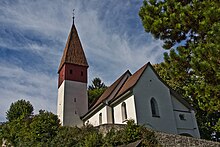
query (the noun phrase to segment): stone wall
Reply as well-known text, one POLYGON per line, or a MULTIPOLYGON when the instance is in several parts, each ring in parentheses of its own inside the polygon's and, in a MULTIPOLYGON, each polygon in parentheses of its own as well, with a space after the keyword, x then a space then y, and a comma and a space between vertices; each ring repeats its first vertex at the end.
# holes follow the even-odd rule
MULTIPOLYGON (((159 144, 165 147, 220 147, 220 143, 218 142, 209 141, 207 140, 190 137, 183 136, 179 135, 163 133, 163 132, 154 131, 155 133, 156 139, 158 140, 159 144)), ((105 134, 112 128, 119 130, 125 126, 123 125, 105 124, 103 125, 99 125, 101 126, 96 127, 101 133, 105 134)))
POLYGON ((105 135, 107 132, 113 128, 116 130, 120 130, 121 129, 126 125, 122 124, 116 124, 118 125, 112 124, 104 124, 100 125, 96 127, 99 131, 101 133, 105 135))
POLYGON ((207 140, 201 139, 190 137, 183 136, 179 135, 169 134, 161 132, 155 132, 155 135, 160 145, 161 144, 162 146, 177 147, 220 147, 220 143, 218 142, 209 141, 207 140))

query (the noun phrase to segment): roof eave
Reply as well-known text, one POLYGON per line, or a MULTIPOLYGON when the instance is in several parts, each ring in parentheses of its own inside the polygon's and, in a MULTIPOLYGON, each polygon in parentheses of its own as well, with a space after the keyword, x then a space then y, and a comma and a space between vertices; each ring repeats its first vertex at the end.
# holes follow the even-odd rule
POLYGON ((115 103, 117 102, 123 97, 133 92, 130 90, 129 90, 127 91, 122 95, 121 96, 114 99, 108 102, 108 104, 105 103, 105 100, 100 103, 99 104, 99 105, 89 110, 86 114, 81 117, 82 120, 84 121, 89 118, 90 118, 90 116, 99 110, 101 110, 99 109, 103 107, 101 106, 107 106, 105 105, 111 106, 115 103))
POLYGON ((110 102, 109 100, 109 105, 111 106, 118 102, 119 101, 124 97, 132 93, 132 88, 128 90, 119 96, 114 99, 113 98, 110 102))
POLYGON ((96 110, 98 110, 103 106, 105 105, 102 103, 101 102, 98 106, 91 109, 84 115, 80 117, 83 121, 84 121, 89 118, 90 118, 90 116, 94 113, 98 111, 96 110))
POLYGON ((89 68, 89 65, 81 65, 67 62, 66 63, 65 61, 59 69, 57 73, 59 74, 60 70, 63 68, 64 64, 70 64, 79 66, 83 66, 89 68))
POLYGON ((175 96, 175 98, 177 98, 179 102, 180 102, 189 109, 195 111, 195 110, 186 100, 182 98, 182 96, 172 89, 170 89, 170 94, 175 96))

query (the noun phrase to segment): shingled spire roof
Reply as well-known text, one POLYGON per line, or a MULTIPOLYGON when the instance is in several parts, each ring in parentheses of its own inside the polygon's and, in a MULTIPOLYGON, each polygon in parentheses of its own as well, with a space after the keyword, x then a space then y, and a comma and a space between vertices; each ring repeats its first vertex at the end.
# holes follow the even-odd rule
POLYGON ((84 66, 88 66, 88 64, 84 53, 83 48, 80 41, 76 28, 73 21, 72 27, 67 40, 66 44, 61 61, 59 67, 58 72, 59 72, 64 64, 65 63, 69 63, 84 66))

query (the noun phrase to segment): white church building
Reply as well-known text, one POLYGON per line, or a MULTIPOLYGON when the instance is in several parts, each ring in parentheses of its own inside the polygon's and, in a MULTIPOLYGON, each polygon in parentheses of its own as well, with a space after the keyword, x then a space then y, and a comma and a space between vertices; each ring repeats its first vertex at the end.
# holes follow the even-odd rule
POLYGON ((142 67, 133 74, 128 71, 124 73, 111 85, 107 89, 89 109, 88 107, 87 84, 87 74, 88 64, 74 22, 68 37, 58 71, 59 76, 58 85, 58 102, 57 113, 62 125, 75 126, 81 126, 86 123, 89 123, 95 126, 98 126, 104 124, 126 124, 126 120, 133 119, 138 124, 143 125, 154 130, 160 131, 168 133, 186 135, 198 138, 200 137, 194 110, 182 97, 168 86, 159 76, 149 62, 142 67))

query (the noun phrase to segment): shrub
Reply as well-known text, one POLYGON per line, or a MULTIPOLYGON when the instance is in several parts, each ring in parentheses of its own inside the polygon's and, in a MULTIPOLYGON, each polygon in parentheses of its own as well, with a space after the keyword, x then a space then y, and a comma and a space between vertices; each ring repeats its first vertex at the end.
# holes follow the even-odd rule
POLYGON ((154 132, 151 131, 143 126, 137 125, 135 124, 134 120, 128 120, 126 126, 120 130, 116 130, 113 128, 108 132, 104 138, 104 146, 112 146, 125 145, 134 142, 138 140, 142 140, 141 145, 144 146, 157 146, 158 144, 158 143, 155 137, 154 132))
POLYGON ((63 126, 58 129, 58 133, 57 134, 53 139, 51 142, 51 146, 58 147, 65 147, 76 146, 77 144, 80 140, 79 135, 81 132, 80 128, 76 127, 67 127, 63 126))

